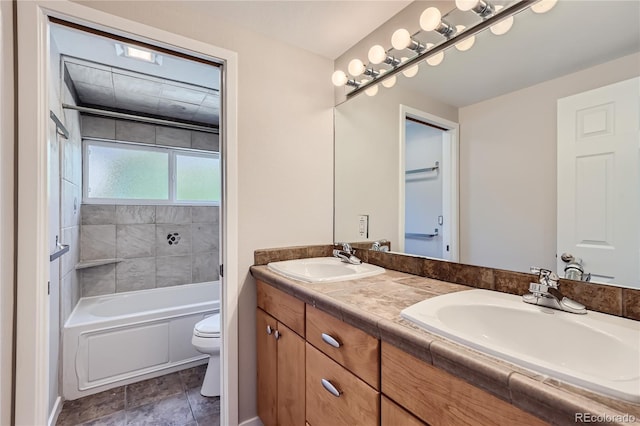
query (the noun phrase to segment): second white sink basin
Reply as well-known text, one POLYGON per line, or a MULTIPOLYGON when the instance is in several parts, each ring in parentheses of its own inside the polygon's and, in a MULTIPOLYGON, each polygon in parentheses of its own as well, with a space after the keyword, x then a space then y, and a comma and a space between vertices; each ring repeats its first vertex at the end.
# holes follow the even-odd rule
POLYGON ((403 310, 401 316, 428 330, 488 353, 539 372, 591 390, 636 403, 640 402, 640 322, 589 311, 586 315, 581 315, 558 311, 522 302, 521 297, 487 290, 470 290, 435 297, 418 303, 403 310))
POLYGON ((385 269, 374 265, 363 263, 359 265, 348 264, 334 257, 324 257, 320 258, 315 258, 299 259, 284 261, 272 262, 267 265, 269 269, 286 277, 312 283, 329 282, 334 282, 362 278, 376 275, 384 273, 385 269))

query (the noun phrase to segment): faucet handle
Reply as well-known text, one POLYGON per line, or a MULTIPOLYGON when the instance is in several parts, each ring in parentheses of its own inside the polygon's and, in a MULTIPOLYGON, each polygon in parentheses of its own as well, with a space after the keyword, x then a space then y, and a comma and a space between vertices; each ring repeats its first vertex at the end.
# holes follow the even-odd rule
POLYGON ((544 285, 548 287, 552 287, 557 288, 558 286, 559 278, 557 274, 552 271, 548 269, 541 268, 535 267, 531 267, 530 270, 533 273, 538 275, 539 284, 544 285))
POLYGON ((353 253, 354 252, 350 244, 351 243, 343 242, 336 242, 335 241, 334 246, 342 246, 342 251, 349 253, 353 253))

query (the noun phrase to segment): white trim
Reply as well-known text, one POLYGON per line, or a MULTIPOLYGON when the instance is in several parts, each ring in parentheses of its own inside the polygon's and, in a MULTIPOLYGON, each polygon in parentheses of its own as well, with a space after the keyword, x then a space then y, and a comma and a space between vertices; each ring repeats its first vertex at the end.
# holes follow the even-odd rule
POLYGON ((50 426, 55 426, 63 405, 62 397, 58 396, 51 411, 48 421, 47 425, 50 426))
POLYGON ((19 101, 18 182, 18 206, 19 212, 18 235, 18 301, 17 305, 18 325, 15 408, 17 425, 47 424, 48 338, 47 332, 48 306, 46 287, 49 266, 47 249, 48 227, 46 131, 48 124, 48 15, 121 35, 125 35, 176 51, 204 58, 214 57, 224 61, 223 73, 222 116, 224 160, 223 171, 222 248, 226 275, 222 279, 222 377, 221 424, 236 425, 238 421, 238 316, 237 310, 238 288, 238 218, 237 83, 237 53, 67 1, 39 1, 17 2, 18 13, 19 67, 18 97, 19 101))
POLYGON ((393 251, 404 252, 405 214, 405 140, 406 136, 405 121, 407 117, 414 118, 420 121, 446 129, 449 137, 445 139, 443 146, 443 216, 450 226, 444 228, 443 235, 443 252, 448 244, 450 249, 448 253, 443 253, 443 259, 457 262, 459 258, 459 190, 458 173, 459 151, 459 124, 426 112, 404 105, 400 103, 399 114, 399 168, 399 193, 398 204, 399 208, 398 225, 398 248, 393 251))
POLYGON ((0 137, 0 204, 0 233, 4 236, 0 242, 0 425, 11 424, 12 400, 12 362, 14 347, 13 343, 14 287, 15 278, 14 273, 14 209, 15 205, 14 198, 15 187, 14 170, 15 143, 14 124, 14 77, 13 72, 14 62, 13 39, 13 14, 14 2, 0 2, 0 61, 0 100, 0 137))

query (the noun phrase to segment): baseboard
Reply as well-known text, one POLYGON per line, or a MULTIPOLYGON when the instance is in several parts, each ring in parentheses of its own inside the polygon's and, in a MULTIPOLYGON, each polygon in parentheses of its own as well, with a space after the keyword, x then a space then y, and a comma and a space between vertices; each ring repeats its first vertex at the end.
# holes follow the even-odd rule
POLYGON ((260 418, 256 416, 257 417, 251 418, 240 423, 239 426, 263 426, 263 424, 260 419, 260 418))
POLYGON ((59 415, 62 409, 63 401, 62 399, 59 395, 56 399, 54 406, 50 414, 50 416, 48 420, 48 426, 55 426, 56 423, 59 415))

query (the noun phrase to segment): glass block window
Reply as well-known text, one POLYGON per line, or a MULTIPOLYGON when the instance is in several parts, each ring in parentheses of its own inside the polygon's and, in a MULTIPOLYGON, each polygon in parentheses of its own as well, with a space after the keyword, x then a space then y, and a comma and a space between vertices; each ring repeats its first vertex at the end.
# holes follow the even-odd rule
POLYGON ((83 199, 85 203, 92 204, 108 203, 113 204, 174 204, 219 205, 221 197, 221 178, 219 153, 203 152, 167 147, 154 147, 125 143, 88 140, 84 140, 83 166, 83 199))

